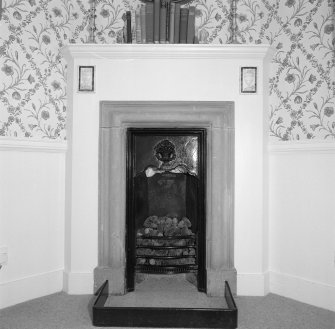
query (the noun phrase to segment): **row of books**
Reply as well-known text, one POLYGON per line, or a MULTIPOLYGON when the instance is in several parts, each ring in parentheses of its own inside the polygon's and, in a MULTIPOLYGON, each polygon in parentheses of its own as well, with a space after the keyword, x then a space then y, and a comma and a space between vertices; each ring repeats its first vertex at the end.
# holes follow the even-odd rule
POLYGON ((128 10, 124 16, 123 43, 129 43, 197 43, 195 36, 195 6, 189 6, 181 5, 170 0, 155 0, 139 5, 134 12, 128 10))

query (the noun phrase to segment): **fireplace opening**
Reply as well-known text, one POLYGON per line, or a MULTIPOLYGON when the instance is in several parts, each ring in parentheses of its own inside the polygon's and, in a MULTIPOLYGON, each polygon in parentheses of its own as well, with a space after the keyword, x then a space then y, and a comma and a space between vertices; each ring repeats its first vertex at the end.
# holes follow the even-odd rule
POLYGON ((126 265, 126 279, 127 291, 133 291, 135 287, 136 276, 147 274, 171 275, 185 273, 188 279, 195 283, 199 291, 206 292, 205 241, 206 218, 205 213, 206 142, 206 129, 200 128, 127 128, 127 187, 126 198, 127 202, 126 243, 127 252, 126 265))

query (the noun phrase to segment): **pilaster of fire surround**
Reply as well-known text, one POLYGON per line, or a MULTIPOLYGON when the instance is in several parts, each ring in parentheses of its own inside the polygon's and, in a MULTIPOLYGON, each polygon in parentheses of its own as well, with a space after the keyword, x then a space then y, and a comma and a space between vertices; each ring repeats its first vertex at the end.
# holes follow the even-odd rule
POLYGON ((207 269, 207 294, 211 296, 223 296, 225 288, 222 284, 224 281, 228 281, 234 294, 236 294, 236 271, 234 267, 234 129, 227 127, 216 127, 212 129, 212 154, 208 156, 213 160, 208 175, 208 181, 211 181, 211 195, 208 196, 208 201, 212 204, 207 208, 211 208, 213 212, 211 220, 213 221, 212 225, 206 226, 213 231, 208 232, 207 240, 211 247, 211 251, 209 254, 209 265, 207 269))
POLYGON ((234 267, 234 108, 233 102, 117 102, 103 101, 100 107, 100 133, 99 178, 100 185, 99 206, 99 263, 94 272, 95 291, 105 279, 109 280, 111 294, 125 294, 125 268, 126 264, 125 255, 126 175, 125 164, 126 132, 128 127, 192 127, 207 128, 207 184, 206 191, 207 241, 206 245, 207 269, 207 294, 213 296, 224 295, 224 281, 228 280, 234 293, 236 293, 236 271, 234 267))
POLYGON ((124 240, 125 234, 125 214, 126 194, 119 191, 126 191, 125 159, 124 158, 126 141, 125 138, 125 130, 120 127, 114 127, 110 128, 101 128, 100 132, 99 153, 99 224, 98 228, 99 232, 98 262, 98 266, 94 271, 94 292, 98 289, 105 280, 109 281, 110 294, 121 295, 125 293, 125 244, 124 240))

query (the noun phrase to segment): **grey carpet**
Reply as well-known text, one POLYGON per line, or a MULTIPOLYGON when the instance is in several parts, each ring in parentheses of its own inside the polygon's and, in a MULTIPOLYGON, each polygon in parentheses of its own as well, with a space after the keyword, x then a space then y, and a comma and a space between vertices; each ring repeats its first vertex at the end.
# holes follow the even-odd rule
MULTIPOLYGON (((0 310, 0 329, 83 329, 94 328, 91 323, 90 310, 93 300, 92 296, 83 295, 79 296, 68 295, 62 292, 33 300, 8 308, 0 310)), ((239 329, 335 329, 335 313, 272 294, 265 297, 237 297, 239 329)))

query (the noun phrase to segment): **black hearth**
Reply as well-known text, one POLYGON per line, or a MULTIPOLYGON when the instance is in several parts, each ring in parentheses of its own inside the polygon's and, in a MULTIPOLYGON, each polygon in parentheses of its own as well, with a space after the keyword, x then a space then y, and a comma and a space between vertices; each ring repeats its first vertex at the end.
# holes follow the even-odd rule
POLYGON ((135 287, 135 276, 141 273, 158 274, 172 274, 187 273, 188 277, 195 282, 199 291, 206 292, 205 243, 205 229, 206 225, 205 206, 206 146, 206 130, 199 128, 162 128, 158 129, 150 128, 129 128, 127 132, 127 197, 126 244, 127 252, 126 279, 127 291, 133 291, 135 287))

